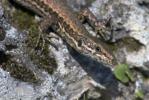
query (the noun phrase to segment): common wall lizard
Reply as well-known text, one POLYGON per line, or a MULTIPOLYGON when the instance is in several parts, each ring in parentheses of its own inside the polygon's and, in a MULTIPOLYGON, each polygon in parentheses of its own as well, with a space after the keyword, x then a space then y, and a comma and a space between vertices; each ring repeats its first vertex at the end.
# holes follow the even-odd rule
POLYGON ((88 55, 96 59, 97 60, 103 61, 103 62, 108 64, 112 64, 113 57, 103 48, 103 46, 91 39, 88 32, 85 28, 83 24, 79 21, 77 14, 65 3, 64 4, 65 0, 11 0, 14 1, 16 3, 21 5, 30 10, 31 10, 43 18, 52 19, 52 18, 56 20, 52 21, 51 19, 51 22, 57 25, 62 26, 61 28, 64 28, 65 32, 61 33, 60 34, 61 37, 72 47, 79 52, 83 54, 88 55))

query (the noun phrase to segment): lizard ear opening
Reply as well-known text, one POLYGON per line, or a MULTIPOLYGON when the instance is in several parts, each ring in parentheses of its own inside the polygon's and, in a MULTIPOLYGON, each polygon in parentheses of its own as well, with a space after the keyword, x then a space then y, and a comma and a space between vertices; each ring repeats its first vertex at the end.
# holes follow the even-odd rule
POLYGON ((78 42, 78 46, 81 47, 82 46, 82 42, 81 38, 78 42))

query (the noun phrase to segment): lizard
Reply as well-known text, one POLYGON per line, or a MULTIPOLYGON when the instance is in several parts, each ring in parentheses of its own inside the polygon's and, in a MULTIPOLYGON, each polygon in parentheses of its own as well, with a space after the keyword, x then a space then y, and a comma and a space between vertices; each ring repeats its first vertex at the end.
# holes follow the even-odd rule
POLYGON ((41 25, 41 29, 46 27, 48 26, 52 26, 52 24, 54 24, 58 25, 60 29, 66 31, 62 33, 58 32, 61 37, 73 48, 80 53, 91 57, 92 58, 96 59, 97 61, 101 61, 104 63, 109 64, 111 65, 113 61, 113 56, 109 53, 107 51, 101 44, 95 41, 91 38, 90 37, 89 33, 83 24, 82 24, 77 15, 65 2, 64 0, 11 0, 14 2, 32 11, 36 14, 40 16, 44 19, 41 25))

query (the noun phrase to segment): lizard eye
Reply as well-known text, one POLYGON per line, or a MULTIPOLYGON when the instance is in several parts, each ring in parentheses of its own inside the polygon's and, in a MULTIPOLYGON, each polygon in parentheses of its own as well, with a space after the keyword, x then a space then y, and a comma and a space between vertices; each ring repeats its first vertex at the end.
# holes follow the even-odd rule
POLYGON ((101 51, 100 47, 97 46, 95 49, 98 53, 99 52, 101 51))

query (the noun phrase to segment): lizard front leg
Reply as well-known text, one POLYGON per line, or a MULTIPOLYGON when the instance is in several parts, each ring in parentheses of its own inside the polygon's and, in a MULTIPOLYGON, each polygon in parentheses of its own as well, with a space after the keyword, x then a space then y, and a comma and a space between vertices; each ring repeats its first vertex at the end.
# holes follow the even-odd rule
POLYGON ((99 37, 99 36, 103 39, 107 41, 111 39, 112 37, 112 33, 110 29, 111 28, 109 28, 106 26, 110 20, 110 17, 109 19, 105 21, 106 20, 102 21, 99 21, 90 10, 86 8, 87 9, 82 9, 79 14, 79 19, 80 19, 82 23, 87 22, 93 29, 97 34, 97 37, 99 37))

